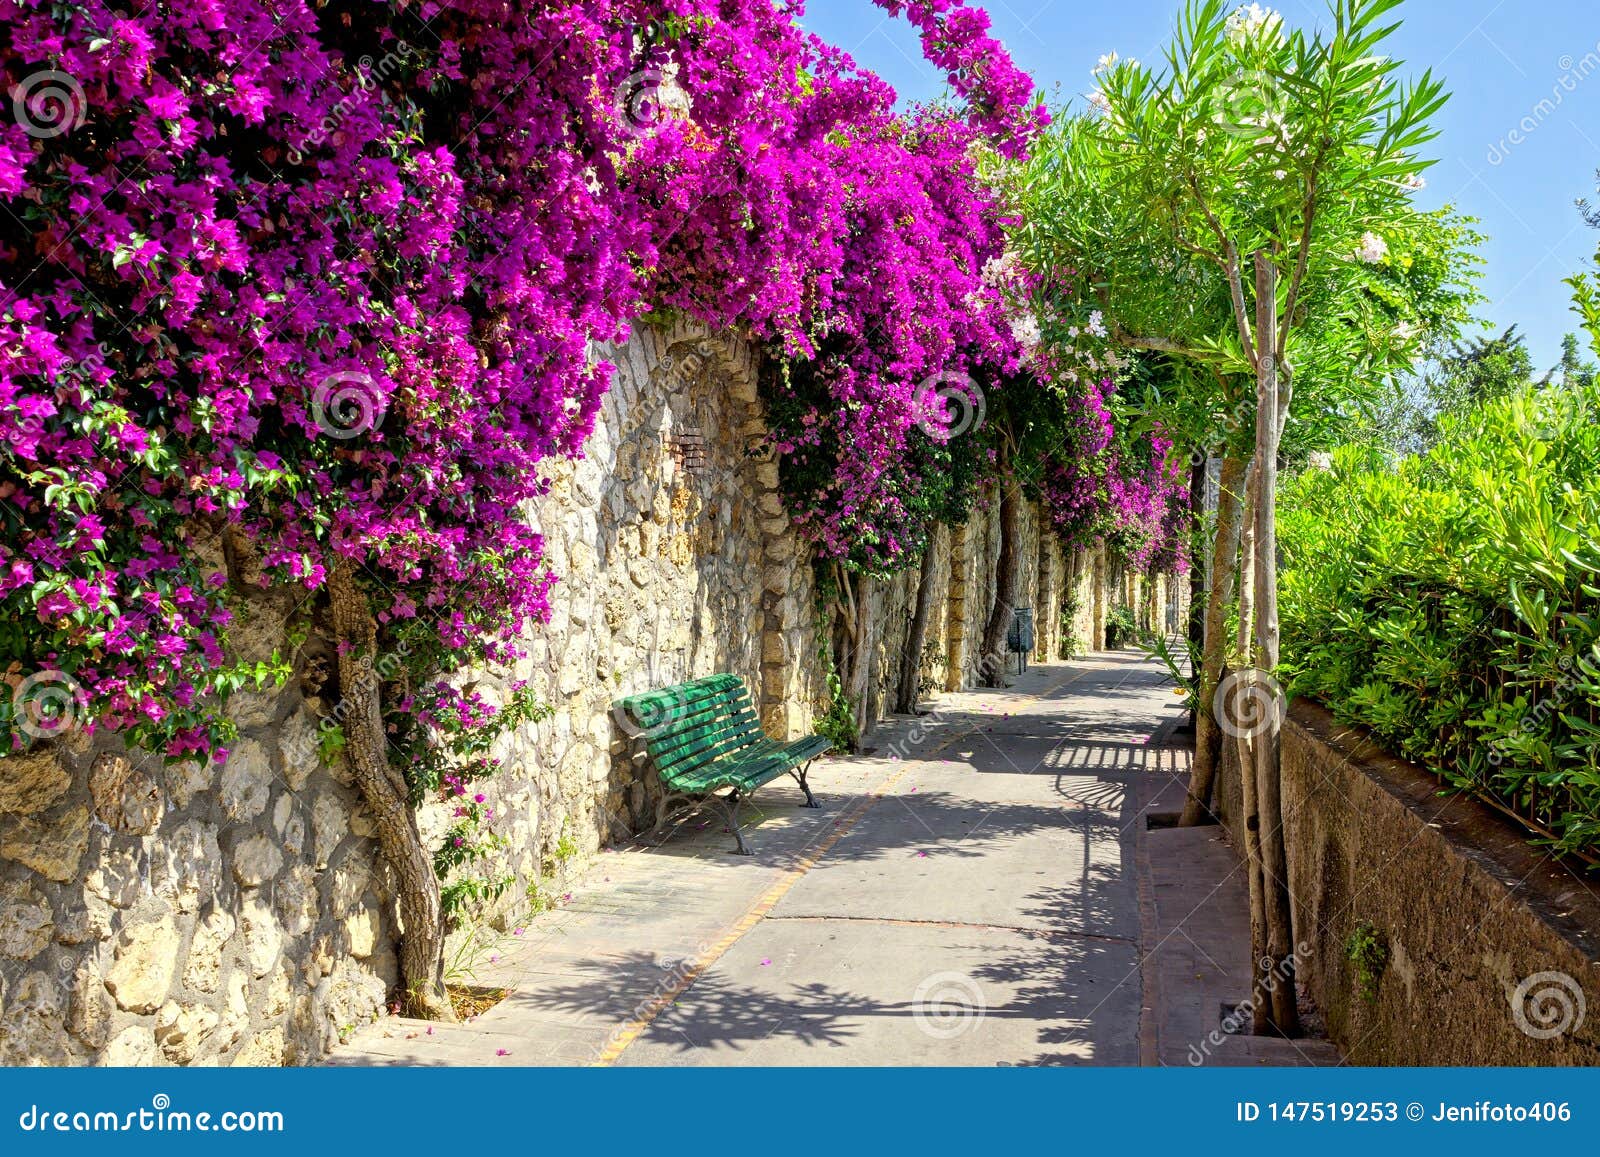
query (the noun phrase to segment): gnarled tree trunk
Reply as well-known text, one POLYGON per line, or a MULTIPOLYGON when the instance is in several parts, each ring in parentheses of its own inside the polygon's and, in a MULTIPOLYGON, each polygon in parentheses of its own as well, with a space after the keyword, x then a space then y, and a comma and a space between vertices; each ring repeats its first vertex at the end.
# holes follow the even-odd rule
POLYGON ((1019 486, 1012 473, 1009 449, 1002 448, 999 475, 1000 507, 1000 546, 997 564, 994 600, 982 641, 980 672, 984 687, 999 687, 1004 685, 1006 658, 1005 646, 1020 583, 1021 495, 1019 486))
POLYGON ((338 643, 340 688, 346 709, 343 728, 356 783, 375 818, 381 848, 397 879, 403 928, 400 961, 408 1015, 450 1022, 456 1019, 443 982, 443 928, 439 885, 429 854, 423 846, 404 777, 389 764, 380 708, 380 682, 376 673, 377 631, 368 600, 357 584, 349 560, 340 559, 327 580, 333 621, 338 643))
POLYGON ((924 645, 934 602, 935 584, 939 558, 947 535, 947 528, 941 523, 934 523, 922 562, 916 601, 902 660, 895 709, 899 714, 911 714, 916 710, 924 645))

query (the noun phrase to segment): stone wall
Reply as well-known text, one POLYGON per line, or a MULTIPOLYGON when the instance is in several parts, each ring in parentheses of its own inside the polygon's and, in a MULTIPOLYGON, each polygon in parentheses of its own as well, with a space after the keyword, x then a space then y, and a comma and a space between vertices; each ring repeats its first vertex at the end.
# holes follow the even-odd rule
MULTIPOLYGON (((327 768, 311 757, 317 700, 296 683, 276 695, 237 694, 229 706, 241 736, 220 773, 190 761, 165 767, 159 758, 124 751, 119 739, 72 736, 57 750, 9 756, 0 767, 0 1064, 274 1064, 312 1061, 345 1028, 375 1014, 397 982, 392 890, 375 848, 374 829, 342 760, 327 768)), ((245 600, 233 646, 242 658, 266 658, 283 643, 288 597, 267 595, 245 600)))
MULTIPOLYGON (((1314 704, 1296 701, 1283 732, 1283 805, 1296 942, 1308 946, 1298 970, 1348 1061, 1360 1065, 1600 1065, 1600 886, 1577 871, 1552 864, 1529 845, 1525 832, 1498 813, 1466 796, 1440 796, 1438 781, 1419 768, 1386 755, 1314 704), (1357 926, 1369 930, 1387 960, 1364 977, 1351 946, 1357 926)), ((1235 846, 1241 848, 1237 760, 1227 759, 1218 798, 1235 846)))

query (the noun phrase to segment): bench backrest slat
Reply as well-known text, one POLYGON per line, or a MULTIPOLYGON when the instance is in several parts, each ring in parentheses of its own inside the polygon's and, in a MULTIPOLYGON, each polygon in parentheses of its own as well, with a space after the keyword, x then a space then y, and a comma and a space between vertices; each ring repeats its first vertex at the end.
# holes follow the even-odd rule
POLYGON ((741 691, 736 695, 724 696, 714 700, 703 700, 683 709, 654 718, 653 724, 646 733, 647 740, 652 741, 659 747, 667 747, 680 737, 693 735, 702 729, 722 725, 733 726, 741 723, 754 722, 755 716, 748 697, 741 691))
POLYGON ((625 698, 618 702, 631 723, 642 727, 647 750, 660 778, 670 785, 674 779, 725 756, 767 742, 742 679, 732 675, 718 675, 625 698))

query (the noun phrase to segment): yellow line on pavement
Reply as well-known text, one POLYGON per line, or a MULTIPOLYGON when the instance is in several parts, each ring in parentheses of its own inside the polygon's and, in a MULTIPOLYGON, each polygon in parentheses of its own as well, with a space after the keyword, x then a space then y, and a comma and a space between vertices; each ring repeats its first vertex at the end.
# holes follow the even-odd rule
MULTIPOLYGON (((717 962, 734 944, 759 923, 804 876, 879 802, 923 759, 904 763, 900 769, 879 784, 847 814, 827 837, 805 854, 761 895, 745 913, 717 940, 704 949, 672 984, 655 995, 636 1016, 613 1033, 593 1063, 596 1067, 610 1065, 709 968, 717 962)), ((1096 668, 1086 668, 1057 684, 1027 697, 1024 702, 1032 703, 1066 688, 1096 668)), ((957 742, 979 732, 975 726, 953 735, 928 753, 930 759, 957 742)))

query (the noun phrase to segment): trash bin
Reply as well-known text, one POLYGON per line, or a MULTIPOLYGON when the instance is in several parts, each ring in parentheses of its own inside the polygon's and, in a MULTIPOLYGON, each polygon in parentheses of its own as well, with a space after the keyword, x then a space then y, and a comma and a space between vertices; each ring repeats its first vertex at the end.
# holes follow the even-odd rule
POLYGON ((1025 672, 1028 657, 1035 645, 1035 634, 1033 609, 1024 607, 1015 607, 1007 637, 1007 651, 1019 656, 1019 673, 1025 672))

